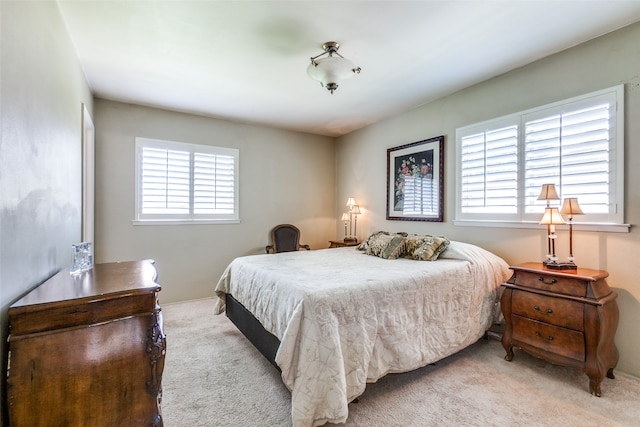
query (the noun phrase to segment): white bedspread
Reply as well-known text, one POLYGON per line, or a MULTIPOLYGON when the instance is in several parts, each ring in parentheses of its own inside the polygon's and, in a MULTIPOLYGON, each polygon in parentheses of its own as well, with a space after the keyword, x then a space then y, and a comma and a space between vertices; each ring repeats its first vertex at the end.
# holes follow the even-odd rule
POLYGON ((348 415, 348 403, 363 393, 367 382, 374 382, 388 373, 409 371, 437 361, 462 349, 478 340, 499 312, 498 286, 510 277, 510 272, 504 260, 478 247, 464 243, 452 241, 450 246, 437 261, 387 260, 364 254, 354 248, 341 248, 239 257, 228 266, 214 290, 220 298, 215 309, 218 314, 225 312, 224 293, 230 293, 252 313, 265 328, 280 339, 281 344, 276 355, 276 362, 282 370, 282 380, 292 392, 292 423, 296 427, 345 422, 348 415))

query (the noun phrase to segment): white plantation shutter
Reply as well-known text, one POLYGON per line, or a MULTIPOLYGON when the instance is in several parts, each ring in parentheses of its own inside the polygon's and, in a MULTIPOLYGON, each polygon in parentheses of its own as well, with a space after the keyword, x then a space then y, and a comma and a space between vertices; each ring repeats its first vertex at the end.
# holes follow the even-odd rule
POLYGON ((199 214, 229 214, 233 213, 235 204, 235 160, 233 156, 229 155, 216 155, 212 154, 194 153, 194 213, 199 214))
POLYGON ((497 220, 518 221, 539 221, 547 202, 537 200, 542 184, 555 183, 560 198, 577 197, 585 215, 579 217, 583 222, 623 224, 624 174, 622 159, 623 147, 623 87, 619 86, 594 93, 493 120, 457 129, 456 134, 458 153, 456 219, 474 221, 497 220))
POLYGON ((518 163, 518 125, 510 125, 493 129, 489 129, 463 136, 461 140, 461 160, 460 164, 461 176, 461 186, 460 195, 462 200, 461 207, 463 213, 490 214, 494 217, 506 213, 512 214, 517 212, 518 198, 517 185, 518 163))
POLYGON ((189 152, 143 147, 142 152, 142 214, 189 214, 190 158, 189 152))
POLYGON ((526 196, 525 213, 539 213, 546 202, 536 200, 542 185, 546 183, 554 183, 562 198, 577 197, 584 214, 608 214, 612 206, 610 182, 613 180, 612 173, 615 169, 611 157, 612 150, 611 143, 612 138, 611 109, 615 107, 615 103, 603 102, 584 107, 580 104, 564 106, 560 112, 545 112, 533 114, 525 118, 525 190, 526 196))
POLYGON ((152 221, 165 220, 169 221, 238 220, 237 173, 238 151, 233 149, 140 138, 136 138, 136 200, 136 221, 152 221))

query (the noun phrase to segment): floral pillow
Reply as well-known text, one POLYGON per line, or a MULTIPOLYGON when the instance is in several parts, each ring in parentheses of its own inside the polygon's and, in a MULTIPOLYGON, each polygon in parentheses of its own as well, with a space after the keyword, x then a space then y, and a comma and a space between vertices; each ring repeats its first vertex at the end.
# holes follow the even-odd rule
POLYGON ((382 258, 389 259, 396 259, 400 257, 404 254, 405 246, 405 241, 404 236, 400 235, 392 235, 391 238, 386 245, 382 250, 378 256, 382 258))
POLYGON ((403 232, 394 234, 384 231, 378 231, 371 235, 357 247, 368 255, 376 256, 387 259, 396 259, 402 257, 417 260, 425 260, 432 261, 437 259, 441 253, 445 251, 449 245, 449 240, 442 236, 420 235, 409 235, 403 232))
POLYGON ((413 234, 411 235, 407 235, 405 239, 405 251, 404 258, 413 258, 413 253, 424 244, 425 241, 429 239, 430 236, 422 235, 417 235, 413 234))
MULTIPOLYGON (((433 261, 437 259, 440 254, 446 250, 450 243, 448 239, 442 236, 429 236, 427 235, 422 243, 410 253, 410 258, 417 260, 433 261)), ((408 250, 406 255, 409 255, 408 250)))
POLYGON ((364 246, 364 250, 366 254, 380 257, 386 259, 396 259, 403 255, 405 246, 404 235, 400 234, 390 234, 386 232, 377 232, 372 235, 364 242, 359 246, 364 246))
POLYGON ((382 235, 387 235, 391 234, 385 231, 377 231, 371 235, 357 246, 357 249, 365 252, 369 251, 369 242, 375 239, 377 236, 382 235))

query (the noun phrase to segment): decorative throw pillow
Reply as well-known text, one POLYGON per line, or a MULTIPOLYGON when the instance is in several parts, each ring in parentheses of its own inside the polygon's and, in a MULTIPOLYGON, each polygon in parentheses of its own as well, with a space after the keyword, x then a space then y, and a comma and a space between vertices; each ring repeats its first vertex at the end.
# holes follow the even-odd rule
POLYGON ((367 241, 368 248, 364 251, 368 255, 376 256, 387 259, 396 259, 403 253, 404 247, 404 237, 401 235, 391 235, 385 232, 381 232, 371 236, 367 241))
POLYGON ((412 259, 429 261, 433 261, 437 259, 440 254, 445 251, 449 244, 450 243, 448 239, 442 236, 425 236, 426 240, 412 253, 412 259))
POLYGON ((378 256, 386 246, 393 237, 386 232, 377 232, 370 236, 367 240, 367 247, 365 250, 365 254, 371 255, 378 256))
POLYGON ((404 258, 413 258, 413 254, 430 236, 412 234, 405 237, 405 247, 404 258))
POLYGON ((400 235, 392 235, 388 243, 379 255, 381 258, 390 259, 396 259, 402 256, 405 250, 405 240, 404 236, 400 235))
POLYGON ((357 246, 357 249, 360 250, 365 251, 369 251, 369 246, 370 242, 378 236, 381 235, 389 235, 389 233, 385 231, 377 231, 372 234, 366 239, 357 246))

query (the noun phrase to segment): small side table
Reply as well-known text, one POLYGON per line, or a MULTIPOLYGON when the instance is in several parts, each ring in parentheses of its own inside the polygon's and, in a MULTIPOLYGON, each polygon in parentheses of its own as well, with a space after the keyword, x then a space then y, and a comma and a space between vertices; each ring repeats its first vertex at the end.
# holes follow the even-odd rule
POLYGON ((331 240, 329 241, 330 245, 329 248, 349 247, 358 245, 362 242, 358 241, 354 241, 348 242, 335 240, 331 240))
POLYGON ((551 270, 538 263, 526 263, 510 267, 514 273, 509 281, 503 284, 504 290, 501 300, 501 306, 505 321, 505 330, 501 341, 507 354, 505 358, 509 362, 514 358, 513 347, 518 347, 535 356, 558 364, 582 369, 589 378, 589 391, 596 396, 601 396, 600 384, 604 377, 614 378, 613 371, 617 364, 619 355, 614 340, 620 314, 616 302, 617 293, 611 290, 604 279, 609 275, 606 271, 578 268, 574 270, 551 270))

